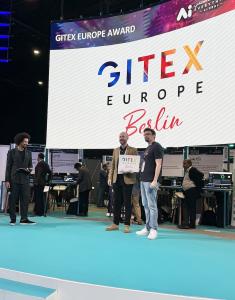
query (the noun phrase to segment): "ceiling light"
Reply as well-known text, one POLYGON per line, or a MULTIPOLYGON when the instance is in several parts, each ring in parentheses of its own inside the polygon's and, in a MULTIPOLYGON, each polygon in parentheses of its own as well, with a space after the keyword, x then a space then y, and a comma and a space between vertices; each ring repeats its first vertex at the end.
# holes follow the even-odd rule
POLYGON ((35 56, 40 55, 41 54, 40 50, 36 49, 34 49, 33 52, 35 56))

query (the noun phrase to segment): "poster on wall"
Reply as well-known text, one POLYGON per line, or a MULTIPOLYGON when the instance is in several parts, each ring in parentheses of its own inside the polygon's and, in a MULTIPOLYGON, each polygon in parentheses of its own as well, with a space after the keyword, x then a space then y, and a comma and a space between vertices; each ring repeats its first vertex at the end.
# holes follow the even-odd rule
POLYGON ((209 172, 214 172, 219 171, 217 172, 223 171, 223 155, 210 155, 202 154, 200 155, 190 155, 189 157, 192 161, 193 166, 195 167, 202 172, 203 172, 205 177, 208 177, 209 172))
POLYGON ((70 149, 72 150, 61 150, 55 149, 57 150, 52 149, 54 150, 50 150, 50 155, 49 153, 50 161, 50 165, 52 169, 53 173, 76 173, 76 171, 74 168, 74 164, 78 162, 79 161, 79 157, 78 150, 70 149))
POLYGON ((164 156, 162 170, 162 176, 173 177, 182 177, 184 176, 183 163, 183 154, 179 154, 171 155, 165 154, 164 156))
POLYGON ((208 173, 211 172, 217 172, 223 171, 224 167, 224 147, 195 147, 189 149, 189 157, 192 161, 193 166, 197 168, 202 172, 203 172, 205 177, 208 177, 208 173))
POLYGON ((157 140, 165 147, 201 145, 226 144, 234 142, 235 121, 234 114, 234 105, 235 91, 234 76, 235 62, 233 58, 235 50, 235 1, 189 0, 179 1, 173 0, 124 15, 93 19, 55 22, 51 23, 51 36, 47 140, 47 148, 76 149, 106 149, 115 147, 118 134, 123 131, 128 133, 132 145, 138 148, 144 148, 143 130, 148 126, 157 131, 157 140))

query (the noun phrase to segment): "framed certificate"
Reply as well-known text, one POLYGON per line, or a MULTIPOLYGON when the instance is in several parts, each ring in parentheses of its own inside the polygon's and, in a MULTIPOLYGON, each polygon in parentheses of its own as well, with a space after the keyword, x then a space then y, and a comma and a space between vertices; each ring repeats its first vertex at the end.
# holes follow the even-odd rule
POLYGON ((139 173, 140 169, 140 156, 138 155, 120 155, 119 158, 118 170, 118 174, 131 173, 139 173))

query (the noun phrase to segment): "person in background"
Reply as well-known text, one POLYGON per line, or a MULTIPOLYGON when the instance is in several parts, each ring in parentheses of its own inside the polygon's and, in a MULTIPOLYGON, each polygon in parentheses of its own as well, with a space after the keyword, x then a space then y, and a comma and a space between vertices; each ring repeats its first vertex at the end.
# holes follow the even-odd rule
POLYGON ((108 193, 108 203, 107 208, 108 212, 106 214, 107 217, 113 217, 113 199, 114 201, 113 197, 114 198, 113 194, 114 194, 112 186, 109 186, 108 193))
POLYGON ((203 185, 203 180, 204 174, 199 171, 199 170, 192 166, 192 161, 189 159, 185 159, 183 162, 183 167, 185 171, 185 173, 182 185, 184 195, 184 199, 182 199, 183 216, 183 220, 182 225, 177 226, 181 229, 195 229, 196 227, 196 202, 200 197, 201 189, 203 185))
POLYGON ((89 196, 89 194, 92 189, 92 183, 90 175, 88 169, 85 167, 80 163, 76 163, 74 166, 74 167, 78 172, 77 183, 79 186, 79 199, 78 212, 78 216, 84 216, 82 217, 88 216, 89 196))
POLYGON ((104 203, 105 193, 107 192, 108 188, 108 176, 107 165, 105 164, 103 164, 101 171, 100 169, 99 178, 99 185, 98 198, 98 202, 97 207, 105 207, 104 203))
POLYGON ((35 215, 39 216, 43 216, 45 212, 45 201, 44 188, 45 186, 51 178, 52 173, 49 166, 44 160, 44 154, 39 152, 37 160, 38 162, 35 168, 34 192, 34 198, 35 204, 34 211, 35 215))
POLYGON ((112 161, 109 173, 108 180, 108 185, 111 186, 113 185, 114 194, 113 215, 114 213, 113 224, 105 229, 108 231, 119 230, 119 226, 121 214, 121 210, 124 203, 125 211, 125 222, 124 233, 130 233, 131 205, 131 197, 133 185, 136 181, 136 174, 134 173, 118 174, 119 155, 138 155, 137 149, 129 146, 127 142, 128 142, 128 136, 126 132, 120 132, 119 137, 120 147, 113 149, 112 161))
POLYGON ((149 127, 144 130, 144 137, 148 145, 144 152, 144 159, 142 165, 140 178, 141 192, 142 203, 144 207, 146 218, 146 226, 141 230, 136 232, 137 235, 144 236, 148 235, 148 239, 153 240, 157 238, 158 220, 157 196, 157 192, 159 183, 158 183, 161 176, 161 172, 163 156, 164 151, 161 145, 155 141, 156 135, 155 131, 149 127))
POLYGON ((16 145, 16 148, 9 150, 7 157, 6 169, 5 178, 5 184, 7 189, 11 191, 9 199, 10 225, 16 225, 16 204, 19 199, 20 201, 20 213, 21 217, 20 222, 21 225, 32 225, 36 224, 36 223, 28 219, 28 206, 30 198, 30 188, 29 175, 32 170, 32 154, 27 148, 30 138, 30 134, 24 132, 16 135, 14 140, 16 145))

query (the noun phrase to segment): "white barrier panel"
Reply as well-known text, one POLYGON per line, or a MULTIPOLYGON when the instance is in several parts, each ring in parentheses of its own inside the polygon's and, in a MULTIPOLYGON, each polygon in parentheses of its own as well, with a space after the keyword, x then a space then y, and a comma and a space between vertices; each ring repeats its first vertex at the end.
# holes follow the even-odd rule
POLYGON ((5 179, 5 171, 7 158, 7 154, 10 148, 10 146, 8 145, 0 145, 0 181, 4 181, 5 179))
POLYGON ((57 300, 75 300, 79 299, 84 300, 127 300, 190 300, 212 300, 212 298, 191 297, 187 296, 174 295, 140 291, 96 285, 77 282, 42 276, 26 273, 11 270, 0 268, 0 277, 25 283, 28 283, 54 289, 58 290, 57 291, 57 300))

